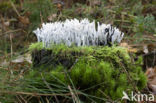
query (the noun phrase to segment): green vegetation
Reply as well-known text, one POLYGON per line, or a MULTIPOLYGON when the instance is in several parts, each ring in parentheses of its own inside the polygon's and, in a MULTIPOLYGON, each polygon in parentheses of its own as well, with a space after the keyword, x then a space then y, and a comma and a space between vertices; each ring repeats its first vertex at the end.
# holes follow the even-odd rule
POLYGON ((31 18, 30 19, 33 25, 33 29, 39 26, 37 25, 42 23, 41 22, 46 22, 48 21, 48 17, 51 16, 52 18, 51 22, 53 22, 57 20, 64 20, 68 18, 68 19, 77 18, 81 19, 82 18, 89 18, 90 20, 94 20, 99 21, 103 23, 110 23, 113 25, 118 27, 124 31, 129 35, 134 34, 138 36, 142 35, 145 31, 149 33, 150 34, 155 34, 156 32, 156 26, 155 19, 154 15, 155 15, 154 11, 148 14, 144 13, 148 7, 154 8, 155 2, 151 2, 147 3, 147 5, 144 4, 145 1, 141 0, 136 2, 135 0, 130 0, 126 1, 122 0, 118 1, 101 1, 101 3, 97 5, 96 3, 94 4, 95 3, 89 5, 82 3, 76 2, 78 3, 71 4, 73 5, 69 8, 68 8, 60 9, 62 10, 56 8, 57 6, 52 4, 50 0, 38 0, 37 2, 33 3, 25 2, 25 6, 23 6, 32 12, 31 18), (54 17, 52 16, 52 14, 56 14, 58 16, 54 17), (39 18, 41 17, 42 15, 42 18, 39 18))
POLYGON ((3 12, 0 12, 0 13, 5 12, 10 9, 11 9, 11 5, 7 0, 6 2, 2 2, 0 5, 0 10, 3 12))
MULTIPOLYGON (((97 0, 88 0, 90 3, 85 3, 86 0, 72 0, 69 4, 66 2, 60 7, 52 2, 52 0, 1 0, 0 7, 0 73, 0 102, 5 103, 19 102, 38 103, 56 102, 58 98, 63 103, 78 101, 85 102, 98 102, 111 101, 120 101, 123 89, 127 93, 132 90, 141 90, 145 87, 147 82, 141 67, 142 63, 142 57, 139 57, 137 61, 133 60, 124 48, 118 47, 74 47, 76 46, 69 47, 62 45, 53 45, 49 48, 43 48, 43 43, 35 43, 31 45, 31 43, 36 42, 36 38, 32 31, 41 26, 42 22, 49 22, 62 21, 66 19, 78 18, 79 19, 86 18, 115 26, 125 33, 124 42, 130 44, 143 43, 147 44, 150 43, 156 44, 155 33, 156 35, 156 14, 155 9, 156 1, 154 0, 132 0, 101 0, 100 3, 92 3, 97 0), (12 60, 18 56, 24 57, 22 56, 28 53, 28 51, 32 52, 33 62, 32 64, 25 63, 25 61, 12 63, 12 60), (18 12, 23 19, 20 21, 18 12), (25 24, 25 23, 28 19, 31 23, 25 24), (72 92, 74 95, 70 96, 72 92), (13 5, 9 2, 12 1, 13 5), (47 95, 52 94, 54 95, 47 95)), ((139 44, 139 48, 143 47, 139 44)), ((71 0, 63 0, 67 1, 71 0)))
POLYGON ((30 22, 31 20, 31 26, 29 28, 30 32, 40 25, 42 22, 47 21, 48 16, 50 16, 50 14, 55 13, 56 13, 57 10, 52 3, 51 0, 39 0, 30 2, 29 0, 25 0, 24 3, 24 7, 26 11, 31 11, 30 22))
POLYGON ((37 43, 30 46, 31 52, 35 52, 34 61, 35 63, 40 57, 40 62, 38 63, 38 67, 31 70, 25 77, 26 81, 24 82, 25 88, 29 89, 29 90, 43 93, 43 89, 45 93, 50 93, 54 92, 63 94, 64 93, 69 93, 68 86, 72 86, 72 89, 75 89, 75 94, 78 93, 78 96, 81 101, 86 102, 92 101, 93 98, 96 101, 102 102, 106 100, 109 101, 108 96, 112 101, 119 100, 120 102, 122 95, 123 97, 122 91, 129 91, 142 90, 146 85, 147 80, 141 68, 141 64, 140 60, 134 64, 132 63, 129 55, 125 49, 121 47, 92 47, 69 47, 61 45, 54 45, 50 48, 47 49, 47 55, 42 56, 41 57, 42 53, 37 53, 47 48, 38 48, 41 43, 37 43), (91 100, 87 98, 85 94, 90 95, 91 100), (45 82, 49 84, 49 87, 46 87, 45 82), (43 61, 50 61, 49 64, 43 61), (46 63, 46 66, 41 66, 46 63), (27 87, 30 84, 31 88, 27 87), (51 57, 55 58, 53 60, 49 60, 53 58, 51 57), (66 64, 70 62, 70 65, 66 64), (53 65, 48 67, 47 65, 53 65), (32 87, 35 88, 36 89, 32 89, 32 87), (62 89, 59 88, 62 87, 62 89))

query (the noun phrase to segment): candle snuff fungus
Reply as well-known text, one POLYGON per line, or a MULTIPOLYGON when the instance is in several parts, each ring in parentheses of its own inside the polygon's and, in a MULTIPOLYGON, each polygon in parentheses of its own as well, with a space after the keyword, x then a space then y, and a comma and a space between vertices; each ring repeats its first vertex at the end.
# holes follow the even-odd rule
POLYGON ((70 46, 73 44, 77 46, 87 46, 110 45, 116 43, 120 43, 124 35, 118 28, 114 27, 109 24, 102 24, 98 22, 93 21, 91 22, 87 19, 86 18, 81 20, 75 19, 68 19, 63 22, 60 21, 51 23, 46 23, 42 24, 42 28, 39 28, 33 31, 36 35, 38 40, 38 42, 43 42, 43 43, 45 47, 49 47, 52 44, 62 44, 62 43, 68 46, 70 46))

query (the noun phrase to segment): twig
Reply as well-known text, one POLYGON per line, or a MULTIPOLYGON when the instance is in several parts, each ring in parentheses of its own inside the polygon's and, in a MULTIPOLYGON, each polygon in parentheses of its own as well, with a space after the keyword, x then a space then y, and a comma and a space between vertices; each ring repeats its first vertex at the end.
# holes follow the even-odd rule
POLYGON ((13 2, 10 0, 11 6, 12 6, 14 11, 15 11, 19 18, 20 16, 20 14, 16 8, 13 2))
POLYGON ((106 96, 107 99, 108 97, 108 101, 112 103, 113 103, 113 100, 108 96, 101 90, 98 90, 105 96, 106 96))
MULTIPOLYGON (((53 90, 49 85, 44 78, 42 74, 41 74, 43 81, 50 90, 52 93, 53 91, 53 90)), ((54 95, 55 98, 57 103, 59 103, 58 98, 57 99, 56 95, 54 95)))
POLYGON ((26 100, 29 102, 33 96, 31 96, 26 100))
POLYGON ((18 101, 18 103, 22 103, 21 99, 17 96, 16 97, 18 101))
MULTIPOLYGON (((11 52, 11 57, 10 55, 11 59, 12 61, 13 53, 13 48, 12 43, 13 45, 12 40, 12 34, 10 34, 10 40, 11 48, 10 46, 11 52)), ((13 72, 11 68, 9 68, 9 71, 12 76, 13 72)), ((12 67, 12 63, 10 63, 10 67, 12 67)))
POLYGON ((68 86, 68 87, 71 93, 73 100, 74 103, 80 103, 80 102, 77 98, 73 92, 73 91, 69 85, 68 86))
POLYGON ((23 96, 21 95, 18 96, 25 102, 23 103, 29 103, 23 98, 25 97, 21 97, 23 96))
POLYGON ((23 29, 19 29, 15 30, 11 30, 3 33, 3 34, 7 34, 17 32, 22 30, 23 29))
POLYGON ((11 52, 11 60, 12 58, 13 53, 12 40, 12 34, 10 34, 10 40, 11 48, 10 46, 11 52))
POLYGON ((37 96, 70 96, 71 94, 71 93, 57 94, 56 93, 48 94, 37 93, 23 92, 19 92, 5 91, 1 91, 1 94, 11 94, 15 95, 19 94, 20 95, 24 95, 37 96))
POLYGON ((50 103, 47 97, 46 98, 46 102, 49 103, 50 103))
POLYGON ((42 25, 44 21, 43 22, 43 17, 41 11, 40 12, 40 20, 42 25))
POLYGON ((77 58, 74 63, 70 68, 68 71, 71 71, 72 69, 78 61, 80 59, 78 58, 77 58))

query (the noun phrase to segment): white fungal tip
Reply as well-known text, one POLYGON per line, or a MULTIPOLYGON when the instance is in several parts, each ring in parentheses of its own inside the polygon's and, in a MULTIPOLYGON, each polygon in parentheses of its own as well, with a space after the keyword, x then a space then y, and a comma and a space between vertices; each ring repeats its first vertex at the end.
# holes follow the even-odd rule
POLYGON ((59 44, 63 43, 68 46, 70 46, 73 44, 75 44, 77 46, 81 46, 100 45, 107 45, 110 43, 120 43, 124 35, 124 33, 123 33, 116 28, 106 24, 100 24, 98 21, 97 24, 98 24, 96 28, 95 23, 95 21, 91 22, 87 19, 86 18, 84 19, 79 21, 78 19, 70 19, 72 20, 67 19, 66 21, 62 22, 46 23, 42 24, 42 28, 39 29, 39 28, 33 31, 36 35, 38 40, 38 42, 42 42, 44 43, 46 47, 48 47, 52 44, 59 44))

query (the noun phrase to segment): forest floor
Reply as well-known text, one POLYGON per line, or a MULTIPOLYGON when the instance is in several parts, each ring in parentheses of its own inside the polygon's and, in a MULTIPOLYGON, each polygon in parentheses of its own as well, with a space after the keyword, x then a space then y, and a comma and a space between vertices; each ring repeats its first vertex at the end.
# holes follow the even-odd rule
MULTIPOLYGON (((66 19, 79 18, 77 19, 85 18, 89 18, 90 20, 94 20, 98 21, 102 23, 111 24, 117 27, 125 33, 124 39, 119 46, 122 46, 128 48, 129 52, 135 53, 139 55, 144 55, 156 51, 156 0, 137 0, 139 1, 133 0, 87 0, 47 0, 0 0, 0 70, 8 72, 4 77, 0 76, 2 81, 5 82, 5 79, 11 77, 8 75, 12 75, 15 81, 20 78, 30 69, 32 64, 31 59, 31 55, 28 49, 29 45, 37 41, 34 33, 33 32, 36 28, 41 26, 42 23, 47 22, 62 21, 66 19)), ((148 76, 151 75, 148 70, 146 72, 148 76)), ((152 88, 154 92, 156 92, 156 88, 152 88)), ((156 76, 156 71, 152 71, 156 76)), ((155 81, 156 77, 151 81, 155 81)), ((156 82, 154 82, 155 87, 156 86, 156 82)), ((1 71, 0 75, 3 74, 1 71)), ((151 67, 154 69, 154 66, 151 67)))

